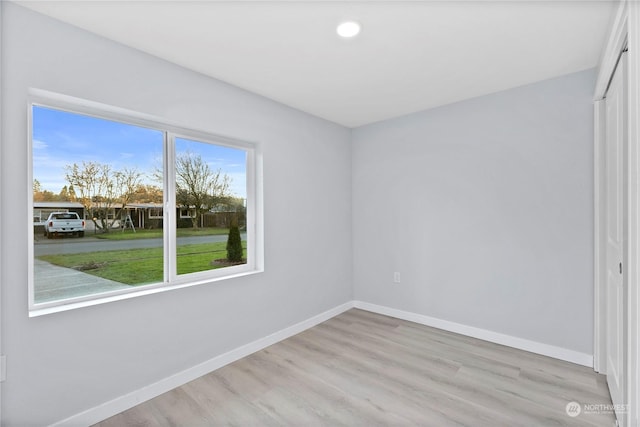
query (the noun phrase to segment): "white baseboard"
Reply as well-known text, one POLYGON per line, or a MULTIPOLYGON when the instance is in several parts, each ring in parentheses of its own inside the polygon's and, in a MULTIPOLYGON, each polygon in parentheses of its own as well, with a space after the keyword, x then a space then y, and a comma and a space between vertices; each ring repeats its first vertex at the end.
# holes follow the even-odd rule
POLYGON ((457 323, 411 312, 399 310, 387 307, 360 301, 354 301, 354 307, 368 311, 437 328, 448 331, 519 349, 589 367, 593 367, 593 356, 588 354, 564 348, 529 340, 500 333, 457 323))
POLYGON ((55 423, 51 426, 59 427, 66 426, 92 425, 153 398, 222 367, 276 343, 306 330, 352 308, 354 303, 350 301, 296 324, 242 346, 152 384, 124 395, 55 423))
POLYGON ((537 342, 427 316, 360 301, 349 301, 325 312, 223 354, 152 384, 124 395, 55 423, 51 426, 58 427, 92 425, 173 389, 242 358, 299 333, 355 307, 364 310, 389 316, 504 345, 578 364, 593 367, 593 356, 567 349, 537 342))

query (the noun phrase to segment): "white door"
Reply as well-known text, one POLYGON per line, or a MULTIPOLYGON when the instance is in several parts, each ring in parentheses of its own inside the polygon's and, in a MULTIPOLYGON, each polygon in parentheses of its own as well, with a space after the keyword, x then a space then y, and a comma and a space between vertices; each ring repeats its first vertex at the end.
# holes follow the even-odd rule
MULTIPOLYGON (((607 238, 606 261, 607 269, 606 292, 607 308, 606 319, 607 325, 606 332, 607 354, 606 358, 607 380, 613 403, 618 406, 626 403, 625 365, 626 361, 625 306, 625 287, 624 270, 626 207, 625 165, 627 144, 626 117, 626 66, 626 54, 623 53, 615 72, 606 96, 606 194, 607 238)), ((625 426, 623 411, 616 413, 620 425, 625 426)))

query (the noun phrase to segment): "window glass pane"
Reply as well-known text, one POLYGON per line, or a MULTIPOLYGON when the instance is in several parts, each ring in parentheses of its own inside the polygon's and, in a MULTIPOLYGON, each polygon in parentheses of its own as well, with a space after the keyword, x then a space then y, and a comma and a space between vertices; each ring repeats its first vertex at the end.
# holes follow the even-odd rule
POLYGON ((176 138, 175 144, 176 148, 176 207, 177 275, 246 264, 246 197, 247 193, 246 174, 247 152, 241 149, 223 146, 180 138, 176 138))
POLYGON ((163 185, 162 176, 164 133, 160 131, 40 106, 32 106, 34 266, 34 296, 36 304, 134 287, 140 285, 163 282, 163 185))

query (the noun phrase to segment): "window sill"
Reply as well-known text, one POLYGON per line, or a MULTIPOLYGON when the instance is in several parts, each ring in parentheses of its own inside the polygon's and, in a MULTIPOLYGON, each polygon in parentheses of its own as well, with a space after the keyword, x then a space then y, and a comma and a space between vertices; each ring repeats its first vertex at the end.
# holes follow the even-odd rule
MULTIPOLYGON (((29 310, 29 317, 36 317, 103 304, 169 291, 195 286, 248 276, 264 272, 264 269, 252 269, 254 270, 244 271, 223 276, 204 279, 182 283, 149 285, 143 288, 123 291, 110 292, 93 296, 89 299, 80 301, 58 302, 53 306, 39 307, 37 305, 29 310)), ((47 305, 45 303, 38 305, 47 305)))

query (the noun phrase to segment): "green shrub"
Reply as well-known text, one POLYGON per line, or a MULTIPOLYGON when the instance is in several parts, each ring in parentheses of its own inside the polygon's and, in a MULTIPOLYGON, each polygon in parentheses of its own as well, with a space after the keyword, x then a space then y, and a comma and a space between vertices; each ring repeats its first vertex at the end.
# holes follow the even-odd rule
POLYGON ((241 237, 237 217, 233 217, 231 221, 227 244, 226 248, 227 250, 227 260, 230 262, 242 262, 243 258, 243 250, 241 237))

